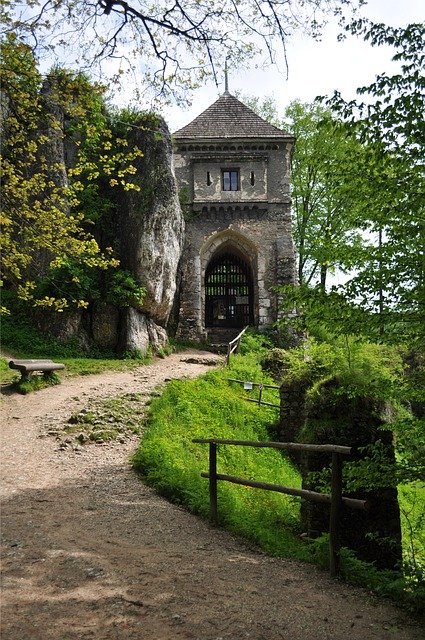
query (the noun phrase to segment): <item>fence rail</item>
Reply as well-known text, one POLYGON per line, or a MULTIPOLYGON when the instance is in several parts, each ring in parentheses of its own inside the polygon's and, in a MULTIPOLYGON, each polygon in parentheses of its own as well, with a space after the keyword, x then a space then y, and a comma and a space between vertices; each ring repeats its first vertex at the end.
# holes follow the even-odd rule
POLYGON ((240 346, 240 342, 243 335, 248 328, 248 326, 246 326, 233 340, 228 343, 228 346, 226 358, 226 366, 229 366, 231 354, 239 352, 240 346))
POLYGON ((258 399, 252 398, 245 398, 247 401, 254 402, 260 405, 265 405, 281 409, 280 408, 280 403, 279 405, 272 403, 264 401, 262 398, 263 389, 265 388, 276 389, 280 389, 280 387, 276 385, 272 385, 264 383, 259 383, 248 381, 243 381, 235 379, 229 378, 228 379, 229 382, 235 382, 241 384, 243 384, 245 389, 251 389, 254 387, 259 387, 259 395, 258 399), (249 384, 251 386, 245 386, 249 384))
POLYGON ((222 481, 301 497, 316 502, 330 504, 329 541, 330 572, 332 576, 337 575, 339 570, 340 524, 340 513, 342 504, 354 509, 367 509, 367 501, 343 497, 342 492, 342 455, 351 455, 351 447, 328 444, 321 445, 309 444, 257 441, 246 441, 229 439, 197 438, 191 442, 202 444, 209 444, 209 473, 202 472, 201 476, 209 479, 210 509, 210 519, 213 524, 218 524, 217 481, 222 481), (331 493, 327 494, 246 479, 224 474, 217 473, 217 445, 246 446, 260 448, 264 447, 268 448, 292 450, 324 452, 332 454, 332 466, 331 493))

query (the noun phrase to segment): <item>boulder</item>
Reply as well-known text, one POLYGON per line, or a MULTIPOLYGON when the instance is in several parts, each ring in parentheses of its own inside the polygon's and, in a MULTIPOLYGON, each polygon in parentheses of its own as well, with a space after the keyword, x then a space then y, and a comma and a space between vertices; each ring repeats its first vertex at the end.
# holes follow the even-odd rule
POLYGON ((149 318, 143 313, 131 307, 125 310, 123 314, 123 320, 121 324, 120 349, 120 353, 136 353, 144 356, 148 354, 150 347, 156 352, 167 344, 167 335, 165 329, 155 324, 153 320, 149 318))
POLYGON ((118 308, 108 303, 99 302, 94 305, 91 318, 91 328, 94 341, 100 348, 107 349, 115 349, 118 341, 118 331, 120 315, 120 312, 118 308))

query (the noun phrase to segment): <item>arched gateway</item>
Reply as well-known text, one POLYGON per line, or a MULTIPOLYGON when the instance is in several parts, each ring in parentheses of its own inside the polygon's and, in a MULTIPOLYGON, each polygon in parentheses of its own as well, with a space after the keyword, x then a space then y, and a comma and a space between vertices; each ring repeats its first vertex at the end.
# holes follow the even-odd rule
POLYGON ((212 259, 207 268, 205 275, 205 327, 241 328, 245 326, 254 324, 253 305, 253 284, 251 270, 248 264, 240 258, 230 253, 225 253, 212 259))
POLYGON ((295 256, 291 230, 289 184, 291 151, 294 141, 292 137, 268 123, 226 91, 217 101, 193 121, 174 134, 174 167, 178 185, 187 213, 186 233, 181 265, 180 309, 177 333, 179 337, 193 339, 208 339, 208 332, 219 329, 236 329, 248 325, 261 329, 272 326, 279 318, 278 286, 295 282, 295 256))

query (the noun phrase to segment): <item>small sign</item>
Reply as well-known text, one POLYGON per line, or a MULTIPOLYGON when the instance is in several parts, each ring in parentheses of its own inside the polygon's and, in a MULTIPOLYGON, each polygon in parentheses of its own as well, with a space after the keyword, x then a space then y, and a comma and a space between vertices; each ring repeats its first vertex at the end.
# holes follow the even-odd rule
POLYGON ((247 390, 252 390, 253 388, 253 383, 251 382, 246 382, 248 381, 244 382, 244 389, 247 390))

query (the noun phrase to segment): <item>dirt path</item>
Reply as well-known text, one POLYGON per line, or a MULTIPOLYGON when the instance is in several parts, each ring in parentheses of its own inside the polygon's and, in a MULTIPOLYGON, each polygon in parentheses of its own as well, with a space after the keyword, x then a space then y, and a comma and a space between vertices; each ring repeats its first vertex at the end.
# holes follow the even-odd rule
POLYGON ((213 640, 370 640, 424 640, 424 632, 401 616, 395 608, 373 601, 365 592, 349 588, 310 566, 265 556, 237 539, 161 499, 135 476, 127 461, 139 438, 128 438, 119 443, 60 449, 55 439, 45 435, 52 425, 60 425, 94 398, 133 392, 150 393, 157 384, 174 377, 197 376, 209 367, 201 362, 207 354, 185 352, 126 373, 111 373, 65 380, 60 386, 42 390, 27 396, 5 396, 2 401, 2 450, 1 454, 2 506, 2 640, 169 640, 180 639, 213 640))

